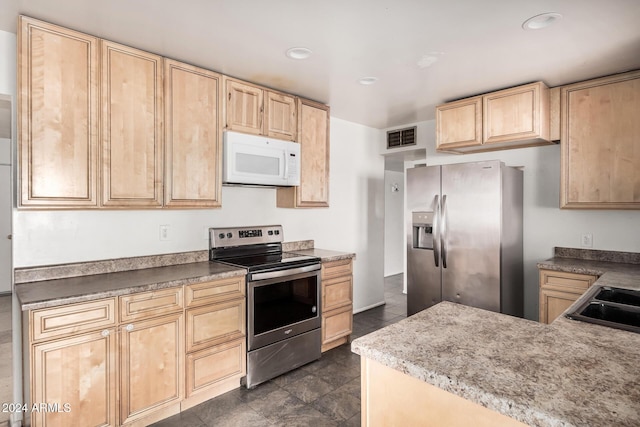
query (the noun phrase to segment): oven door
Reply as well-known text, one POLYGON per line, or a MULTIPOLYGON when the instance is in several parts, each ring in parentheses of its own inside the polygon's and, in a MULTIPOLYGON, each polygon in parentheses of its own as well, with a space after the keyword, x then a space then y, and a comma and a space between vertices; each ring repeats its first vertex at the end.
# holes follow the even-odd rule
POLYGON ((320 263, 314 265, 261 273, 252 273, 247 284, 248 302, 247 312, 248 350, 250 351, 320 327, 321 325, 320 309, 321 295, 320 263))

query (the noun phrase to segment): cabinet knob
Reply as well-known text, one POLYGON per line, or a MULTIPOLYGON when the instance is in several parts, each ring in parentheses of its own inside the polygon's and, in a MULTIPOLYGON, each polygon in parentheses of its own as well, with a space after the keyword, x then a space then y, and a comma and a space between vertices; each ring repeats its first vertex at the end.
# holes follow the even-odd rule
POLYGON ((105 337, 109 336, 110 332, 110 331, 105 329, 105 331, 104 329, 101 333, 101 334, 104 338, 105 337))
POLYGON ((132 324, 128 324, 125 328, 126 331, 130 332, 134 330, 134 325, 132 324))

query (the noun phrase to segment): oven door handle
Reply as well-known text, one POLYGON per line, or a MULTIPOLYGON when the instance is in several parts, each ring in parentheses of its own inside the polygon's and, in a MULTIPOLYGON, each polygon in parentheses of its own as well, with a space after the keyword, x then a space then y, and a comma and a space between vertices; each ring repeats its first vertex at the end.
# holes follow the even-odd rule
POLYGON ((259 273, 252 273, 251 276, 250 281, 255 281, 276 278, 320 270, 321 268, 321 264, 315 264, 307 266, 288 269, 282 270, 271 271, 259 273))

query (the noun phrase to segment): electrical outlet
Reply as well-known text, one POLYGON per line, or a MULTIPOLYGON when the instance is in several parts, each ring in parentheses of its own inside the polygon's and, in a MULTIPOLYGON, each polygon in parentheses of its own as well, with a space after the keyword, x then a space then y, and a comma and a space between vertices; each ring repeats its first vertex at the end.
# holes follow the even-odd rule
POLYGON ((160 225, 159 230, 159 240, 162 241, 166 241, 170 240, 170 225, 160 225))
POLYGON ((584 248, 592 248, 593 246, 593 237, 592 233, 583 233, 581 239, 581 246, 584 248))

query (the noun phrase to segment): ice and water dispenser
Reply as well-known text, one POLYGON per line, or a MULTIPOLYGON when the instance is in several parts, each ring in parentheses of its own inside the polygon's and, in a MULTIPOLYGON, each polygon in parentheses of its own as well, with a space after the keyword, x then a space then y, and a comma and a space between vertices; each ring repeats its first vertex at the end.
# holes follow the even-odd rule
POLYGON ((413 242, 412 247, 415 249, 428 249, 433 250, 433 231, 434 211, 419 211, 417 212, 412 212, 412 224, 413 242))

